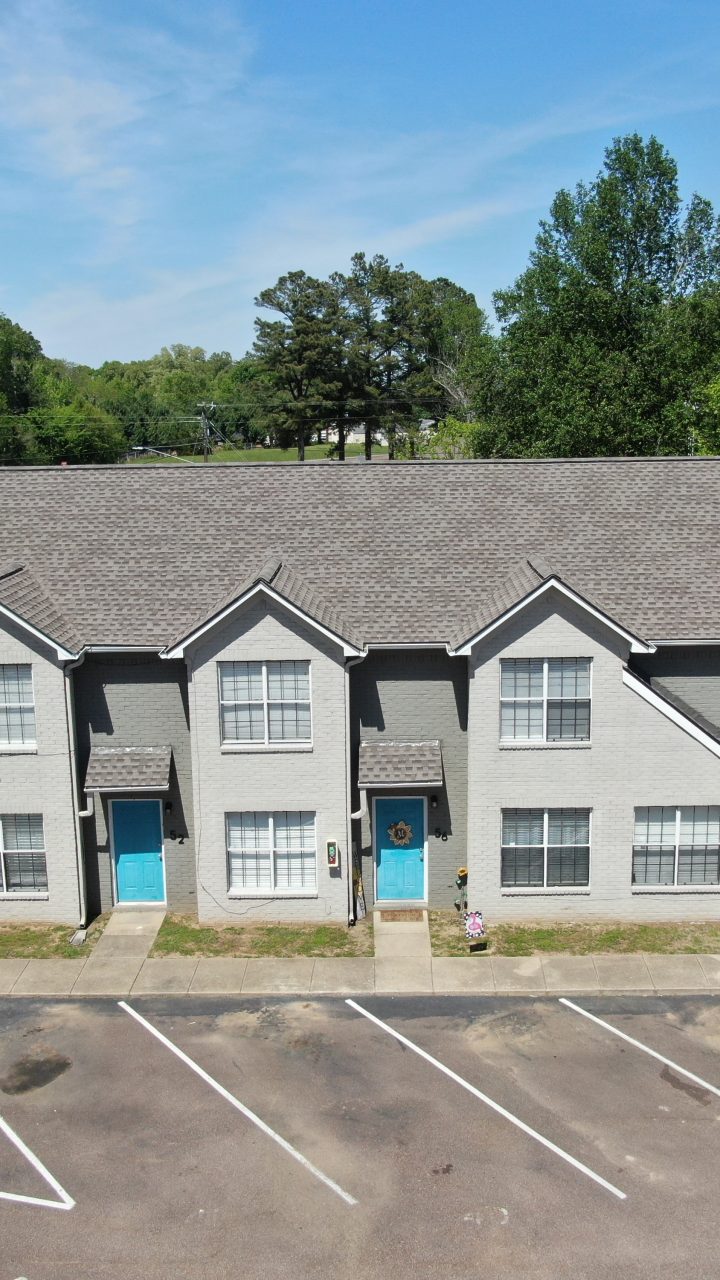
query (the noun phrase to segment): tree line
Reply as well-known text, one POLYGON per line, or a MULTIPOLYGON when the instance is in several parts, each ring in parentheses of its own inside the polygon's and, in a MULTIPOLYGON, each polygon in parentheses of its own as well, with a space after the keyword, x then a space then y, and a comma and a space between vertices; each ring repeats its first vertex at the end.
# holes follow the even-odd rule
POLYGON ((526 268, 509 288, 494 294, 495 330, 471 293, 446 278, 427 280, 380 255, 355 254, 348 270, 320 279, 293 270, 258 295, 254 348, 240 359, 183 345, 171 346, 148 360, 107 362, 98 369, 46 357, 33 335, 0 316, 0 458, 6 463, 113 461, 133 447, 196 451, 203 437, 216 445, 266 443, 297 449, 300 460, 309 441, 330 441, 330 452, 343 460, 348 431, 360 429, 367 457, 382 438, 391 457, 540 457, 720 452, 720 222, 708 200, 696 195, 682 203, 676 163, 657 139, 634 134, 614 140, 594 181, 558 193, 540 227, 526 268))

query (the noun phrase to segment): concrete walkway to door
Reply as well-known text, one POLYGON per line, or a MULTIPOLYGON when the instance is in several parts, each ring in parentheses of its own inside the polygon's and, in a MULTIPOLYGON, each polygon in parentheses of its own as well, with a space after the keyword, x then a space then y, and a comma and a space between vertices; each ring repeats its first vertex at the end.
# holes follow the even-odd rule
POLYGON ((408 914, 422 914, 422 920, 404 920, 391 918, 404 914, 399 911, 380 910, 376 907, 373 913, 373 924, 375 947, 375 992, 405 992, 432 991, 432 959, 427 911, 408 914))
POLYGON ((165 909, 120 907, 115 909, 101 936, 87 960, 73 988, 76 994, 93 995, 113 994, 117 991, 119 982, 127 985, 128 990, 133 985, 150 951, 165 916, 165 909))

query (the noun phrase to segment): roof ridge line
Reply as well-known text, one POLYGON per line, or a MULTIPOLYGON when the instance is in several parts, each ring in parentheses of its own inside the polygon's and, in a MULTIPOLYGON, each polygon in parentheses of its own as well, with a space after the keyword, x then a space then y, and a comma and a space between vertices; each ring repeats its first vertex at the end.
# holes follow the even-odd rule
POLYGON ((18 572, 22 571, 25 567, 24 562, 17 560, 10 560, 0 565, 0 581, 18 572))

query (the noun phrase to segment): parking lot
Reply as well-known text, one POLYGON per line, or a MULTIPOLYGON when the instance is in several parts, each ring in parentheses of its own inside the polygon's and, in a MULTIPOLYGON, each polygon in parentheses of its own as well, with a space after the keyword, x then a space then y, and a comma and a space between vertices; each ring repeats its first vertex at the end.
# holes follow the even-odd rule
POLYGON ((720 1221, 715 1205, 720 1159, 720 1004, 714 997, 574 997, 570 1006, 555 999, 365 996, 352 1003, 339 999, 146 998, 129 1001, 5 1000, 0 1010, 0 1280, 246 1277, 479 1277, 610 1280, 610 1276, 711 1278, 718 1274, 720 1221))

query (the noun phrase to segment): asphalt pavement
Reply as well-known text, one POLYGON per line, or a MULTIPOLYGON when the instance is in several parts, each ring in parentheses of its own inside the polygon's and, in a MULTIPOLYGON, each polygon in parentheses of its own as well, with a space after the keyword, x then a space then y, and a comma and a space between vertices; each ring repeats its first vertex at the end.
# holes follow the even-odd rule
POLYGON ((519 997, 390 997, 368 994, 351 998, 136 997, 126 1000, 8 999, 0 1005, 0 1280, 117 1280, 334 1277, 373 1280, 422 1276, 445 1279, 632 1280, 710 1280, 718 1274, 720 1229, 715 1196, 720 1163, 720 1004, 716 996, 519 997))

